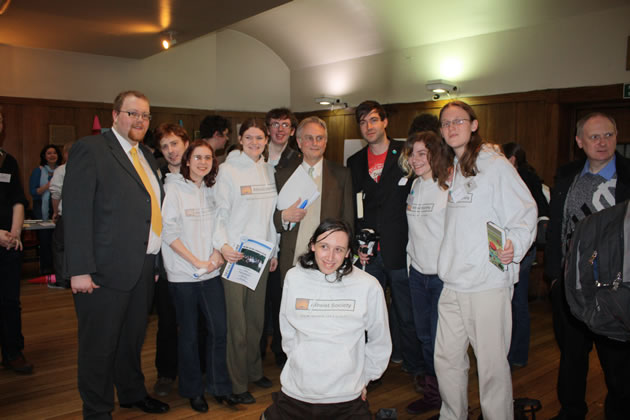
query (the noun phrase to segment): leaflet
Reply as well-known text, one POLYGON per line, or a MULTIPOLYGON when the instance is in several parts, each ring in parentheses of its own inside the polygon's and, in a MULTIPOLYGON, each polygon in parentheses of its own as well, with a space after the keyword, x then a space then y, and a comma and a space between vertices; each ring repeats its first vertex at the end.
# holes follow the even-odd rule
POLYGON ((240 284, 249 288, 255 291, 263 271, 271 256, 274 246, 273 244, 267 241, 250 238, 241 235, 239 244, 235 249, 244 254, 244 257, 236 263, 227 263, 223 272, 222 277, 232 282, 240 284))

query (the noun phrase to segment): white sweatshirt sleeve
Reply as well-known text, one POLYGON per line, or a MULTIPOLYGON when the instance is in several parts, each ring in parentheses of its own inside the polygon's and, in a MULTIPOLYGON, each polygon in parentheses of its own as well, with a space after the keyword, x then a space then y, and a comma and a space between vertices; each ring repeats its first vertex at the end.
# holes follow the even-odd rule
POLYGON ((286 275, 283 288, 279 316, 279 325, 282 338, 282 347, 285 354, 289 357, 295 346, 296 329, 289 323, 287 315, 287 311, 291 309, 289 305, 288 299, 291 289, 293 274, 290 270, 286 275))
POLYGON ((181 236, 182 230, 182 219, 179 192, 175 184, 167 184, 165 187, 165 197, 162 206, 162 218, 163 226, 162 237, 165 244, 169 246, 173 242, 181 236))
POLYGON ((536 203, 527 187, 511 164, 505 159, 496 160, 497 170, 497 176, 492 178, 496 181, 496 191, 493 195, 493 206, 499 218, 499 223, 506 231, 506 238, 512 241, 514 249, 514 262, 518 263, 522 260, 534 241, 536 235, 538 211, 536 203))
MULTIPOLYGON (((366 327, 367 335, 367 341, 365 349, 365 365, 364 369, 365 373, 366 385, 370 381, 380 378, 388 365, 391 354, 392 348, 387 309, 383 291, 378 282, 374 278, 374 284, 369 293, 369 297, 370 309, 367 313, 367 323, 366 327)), ((283 336, 283 347, 284 345, 284 334, 283 336)))
POLYGON ((219 170, 216 183, 214 187, 215 191, 216 213, 216 224, 215 233, 213 237, 213 247, 218 250, 220 250, 224 244, 229 243, 228 228, 230 216, 230 212, 233 206, 234 196, 234 190, 233 181, 225 169, 223 171, 219 170))

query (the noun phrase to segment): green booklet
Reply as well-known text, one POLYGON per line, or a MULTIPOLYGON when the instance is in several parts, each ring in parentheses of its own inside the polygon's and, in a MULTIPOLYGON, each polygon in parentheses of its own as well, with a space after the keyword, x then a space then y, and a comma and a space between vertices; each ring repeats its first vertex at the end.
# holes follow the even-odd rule
POLYGON ((497 267, 502 271, 506 271, 507 268, 501 262, 498 255, 498 251, 503 249, 503 247, 506 241, 505 230, 492 222, 487 222, 487 232, 489 248, 489 261, 497 267))

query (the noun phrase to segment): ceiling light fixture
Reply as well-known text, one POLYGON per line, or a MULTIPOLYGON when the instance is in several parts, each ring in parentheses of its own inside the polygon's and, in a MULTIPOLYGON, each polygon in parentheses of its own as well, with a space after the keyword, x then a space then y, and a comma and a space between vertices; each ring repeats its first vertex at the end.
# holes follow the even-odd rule
POLYGON ((326 106, 327 105, 332 105, 336 103, 341 103, 341 98, 337 98, 327 97, 324 96, 322 97, 315 98, 315 101, 317 104, 326 106))
POLYGON ((457 86, 452 82, 446 80, 440 79, 435 80, 427 81, 426 86, 427 90, 437 94, 444 93, 457 92, 457 86))
POLYGON ((162 47, 166 50, 177 43, 177 40, 173 37, 177 34, 176 33, 175 31, 170 30, 164 32, 161 38, 162 47))
POLYGON ((0 15, 4 14, 11 2, 11 0, 0 0, 0 15))

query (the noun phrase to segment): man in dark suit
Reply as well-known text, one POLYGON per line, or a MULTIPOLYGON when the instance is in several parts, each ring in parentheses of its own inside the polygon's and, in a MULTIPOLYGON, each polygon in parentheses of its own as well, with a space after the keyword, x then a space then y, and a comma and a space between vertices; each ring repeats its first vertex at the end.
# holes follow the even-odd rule
POLYGON ((83 414, 86 419, 109 419, 114 408, 114 385, 121 407, 136 407, 148 413, 163 413, 169 409, 168 405, 148 396, 140 363, 140 356, 153 292, 155 260, 161 245, 161 225, 160 204, 163 193, 157 171, 157 165, 150 151, 139 142, 144 138, 151 117, 148 99, 141 92, 128 91, 118 94, 113 105, 113 128, 105 133, 80 139, 71 149, 63 191, 65 230, 66 267, 71 281, 78 321, 79 348, 78 357, 78 384, 83 403, 83 414))
POLYGON ((404 173, 397 164, 404 143, 390 140, 386 133, 388 121, 384 108, 377 101, 365 101, 356 108, 355 115, 363 137, 367 141, 368 145, 350 157, 346 163, 352 174, 353 193, 357 203, 356 231, 366 228, 372 229, 381 236, 375 257, 360 253, 361 264, 366 266, 366 271, 378 279, 384 289, 389 285, 391 289, 390 327, 394 349, 392 355, 392 361, 398 363, 402 360, 404 370, 418 378, 424 371, 420 342, 417 338, 413 318, 406 262, 406 249, 408 238, 408 229, 406 213, 406 202, 411 185, 404 173))
POLYGON ((286 182, 300 165, 309 174, 317 185, 320 192, 320 197, 309 205, 307 209, 300 209, 299 204, 309 197, 301 197, 290 207, 281 211, 277 210, 274 215, 274 220, 277 230, 281 233, 279 263, 279 270, 283 280, 288 270, 295 265, 297 258, 307 251, 309 239, 322 220, 329 218, 342 219, 352 224, 353 218, 352 185, 349 169, 323 158, 327 142, 327 127, 325 122, 319 118, 312 116, 301 121, 297 129, 297 143, 303 155, 303 161, 294 161, 276 172, 276 187, 279 192, 286 182))
POLYGON ((591 113, 577 122, 576 144, 586 153, 586 158, 559 168, 556 175, 550 201, 550 215, 545 252, 545 276, 552 281, 551 286, 554 332, 561 353, 557 387, 558 398, 561 405, 561 412, 553 419, 562 420, 583 420, 588 410, 585 398, 590 351, 595 344, 608 389, 605 405, 606 420, 630 419, 630 343, 618 342, 591 332, 586 325, 572 315, 566 299, 563 275, 563 262, 570 238, 576 224, 586 216, 630 199, 630 161, 616 152, 617 127, 613 118, 603 113, 591 113))

